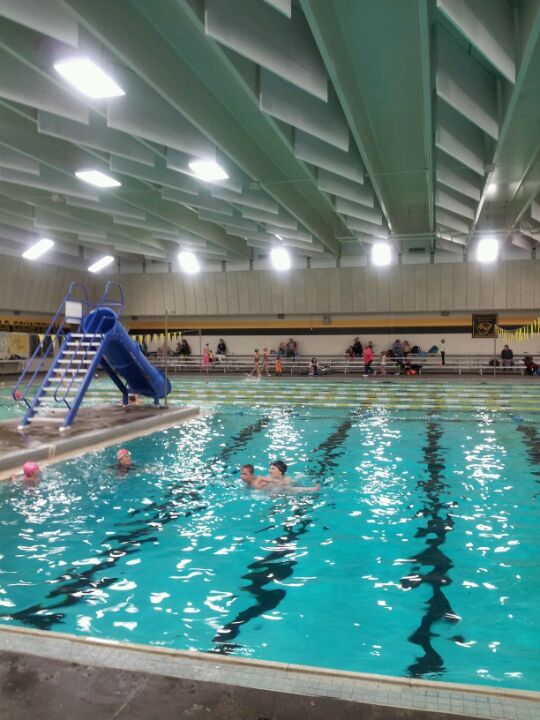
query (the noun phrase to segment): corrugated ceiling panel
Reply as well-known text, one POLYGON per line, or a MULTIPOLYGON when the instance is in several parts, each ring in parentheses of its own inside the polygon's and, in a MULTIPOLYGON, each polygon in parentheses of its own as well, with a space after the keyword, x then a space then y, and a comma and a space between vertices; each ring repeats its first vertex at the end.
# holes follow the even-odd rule
POLYGON ((499 134, 497 118, 497 91, 495 78, 443 29, 438 28, 438 62, 436 72, 436 86, 437 94, 465 117, 496 140, 499 134))
POLYGON ((205 0, 205 28, 206 34, 240 54, 321 100, 326 101, 328 87, 326 71, 305 17, 301 12, 295 12, 289 19, 262 4, 255 3, 251 0, 230 0, 226 3, 221 0, 205 0))
POLYGON ((358 153, 352 148, 347 152, 342 151, 331 145, 297 129, 295 133, 294 148, 296 157, 300 159, 360 184, 364 182, 364 168, 358 153))
POLYGON ((118 70, 118 80, 126 95, 108 100, 107 111, 107 126, 187 153, 194 156, 206 158, 215 156, 215 146, 185 118, 147 85, 133 74, 118 70))
POLYGON ((141 143, 121 132, 107 127, 104 119, 95 115, 91 117, 89 126, 45 112, 41 111, 38 114, 38 132, 47 135, 59 138, 124 157, 131 160, 154 166, 155 154, 141 143))
POLYGON ((5 17, 24 26, 77 48, 79 35, 77 21, 70 12, 64 9, 54 0, 15 0, 2 0, 0 7, 0 14, 5 17))
POLYGON ((461 168, 457 171, 449 167, 444 161, 439 158, 436 165, 436 177, 438 182, 478 202, 481 196, 480 180, 478 176, 469 171, 465 168, 461 168))
POLYGON ((506 0, 490 0, 488 13, 485 5, 480 5, 474 0, 437 0, 437 6, 454 24, 460 31, 493 65, 510 82, 515 83, 514 34, 514 24, 511 3, 506 0))
POLYGON ((287 82, 267 71, 262 68, 260 78, 260 93, 259 98, 261 110, 342 150, 349 151, 349 128, 333 89, 329 87, 329 97, 326 103, 291 85, 287 82))
POLYGON ((0 48, 0 97, 40 110, 48 111, 73 120, 87 124, 89 120, 89 108, 50 80, 24 64, 4 50, 0 48))
POLYGON ((472 170, 480 176, 484 176, 484 144, 482 131, 473 125, 446 104, 441 102, 438 109, 438 125, 436 131, 436 146, 453 158, 472 170))
POLYGON ((370 208, 339 197, 337 197, 335 203, 336 211, 348 215, 376 224, 382 224, 382 215, 380 210, 374 208, 370 208))
POLYGON ((436 188, 435 201, 436 206, 448 210, 473 221, 475 213, 473 206, 453 196, 450 191, 446 190, 440 186, 436 188))
POLYGON ((35 160, 14 150, 9 147, 0 145, 0 166, 5 168, 36 175, 39 175, 39 163, 35 160))
POLYGON ((331 194, 371 207, 375 206, 373 193, 370 188, 365 185, 361 185, 322 169, 319 169, 317 176, 317 185, 319 189, 331 194))

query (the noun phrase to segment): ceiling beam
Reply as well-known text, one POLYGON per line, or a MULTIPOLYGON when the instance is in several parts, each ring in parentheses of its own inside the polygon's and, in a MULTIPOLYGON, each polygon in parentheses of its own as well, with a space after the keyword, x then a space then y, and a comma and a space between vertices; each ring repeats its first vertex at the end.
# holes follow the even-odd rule
POLYGON ((426 180, 428 196, 427 200, 428 204, 429 228, 430 232, 434 232, 435 177, 434 160, 433 106, 433 96, 434 92, 432 70, 432 24, 427 0, 418 0, 418 12, 420 28, 420 43, 421 59, 423 106, 423 122, 425 157, 426 180))
MULTIPOLYGON (((521 50, 521 60, 514 85, 507 103, 506 112, 500 126, 499 136, 492 159, 492 170, 487 174, 473 223, 473 231, 479 221, 487 195, 488 186, 493 181, 494 173, 509 144, 513 141, 519 142, 521 146, 525 143, 529 146, 525 153, 531 160, 521 177, 507 209, 507 221, 510 227, 517 224, 525 212, 529 204, 540 189, 540 174, 538 166, 538 154, 540 146, 538 142, 538 117, 534 107, 534 112, 530 112, 528 126, 524 126, 520 111, 527 110, 531 93, 535 94, 535 103, 540 89, 540 84, 538 80, 538 69, 540 61, 540 4, 535 0, 536 8, 530 17, 530 25, 525 45, 521 50), (533 85, 530 89, 527 84, 533 85)), ((499 82, 499 92, 502 93, 502 86, 499 82)))
MULTIPOLYGON (((82 149, 56 138, 39 135, 36 130, 35 123, 12 112, 7 107, 0 107, 0 121, 2 129, 2 143, 43 164, 48 166, 72 179, 75 170, 91 161, 95 165, 97 159, 100 155, 82 149)), ((248 257, 249 253, 246 247, 242 250, 241 243, 228 236, 223 229, 214 224, 199 220, 194 212, 183 206, 162 200, 158 192, 148 185, 131 178, 125 179, 122 188, 114 191, 114 195, 130 205, 152 213, 164 220, 172 222, 180 228, 196 234, 222 248, 229 250, 235 254, 248 257)), ((117 236, 123 234, 116 229, 117 236)), ((108 164, 104 161, 104 170, 108 164)))
POLYGON ((111 3, 107 0, 62 0, 63 4, 73 10, 80 22, 182 115, 186 117, 252 178, 262 183, 266 191, 286 208, 333 252, 338 253, 339 244, 335 237, 335 226, 341 223, 330 207, 321 203, 321 196, 310 177, 296 159, 291 147, 287 153, 283 137, 273 131, 258 106, 258 98, 231 73, 231 63, 224 63, 225 54, 204 35, 204 27, 188 2, 171 3, 167 1, 111 3), (298 188, 294 181, 298 178, 310 182, 313 188, 298 188), (310 193, 315 202, 309 203, 303 195, 310 193))

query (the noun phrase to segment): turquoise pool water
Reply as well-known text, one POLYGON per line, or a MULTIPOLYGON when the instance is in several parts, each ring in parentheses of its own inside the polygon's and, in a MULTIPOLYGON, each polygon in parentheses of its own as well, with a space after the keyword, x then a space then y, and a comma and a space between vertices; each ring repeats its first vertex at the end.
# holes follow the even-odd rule
POLYGON ((67 632, 94 637, 356 671, 540 690, 540 623, 535 609, 540 589, 538 546, 540 427, 506 412, 423 413, 378 408, 257 406, 244 410, 232 405, 178 427, 127 443, 137 467, 125 477, 113 468, 115 447, 48 467, 39 487, 25 489, 8 483, 0 488, 0 622, 67 632), (321 478, 324 488, 318 494, 272 495, 244 489, 238 479, 239 464, 252 461, 262 473, 276 456, 287 460, 294 478, 305 485, 321 478))

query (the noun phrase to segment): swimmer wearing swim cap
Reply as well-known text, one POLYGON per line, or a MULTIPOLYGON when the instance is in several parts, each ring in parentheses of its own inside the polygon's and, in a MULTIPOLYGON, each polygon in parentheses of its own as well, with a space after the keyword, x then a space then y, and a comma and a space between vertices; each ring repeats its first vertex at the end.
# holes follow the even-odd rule
POLYGON ((273 484, 278 485, 292 485, 292 479, 286 476, 286 474, 288 467, 284 461, 280 460, 276 460, 271 463, 269 469, 269 479, 273 484))
POLYGON ((41 478, 41 470, 38 464, 31 461, 27 461, 23 466, 22 470, 22 474, 17 474, 12 476, 12 480, 15 481, 19 479, 23 480, 25 484, 32 485, 38 484, 41 478))
POLYGON ((289 477, 286 474, 288 467, 284 461, 280 460, 276 460, 270 464, 269 473, 269 487, 279 488, 291 492, 318 492, 320 489, 320 483, 316 483, 314 486, 308 487, 294 485, 293 480, 289 477))
POLYGON ((116 455, 117 465, 117 469, 126 472, 133 468, 131 454, 126 448, 122 448, 118 450, 116 455))

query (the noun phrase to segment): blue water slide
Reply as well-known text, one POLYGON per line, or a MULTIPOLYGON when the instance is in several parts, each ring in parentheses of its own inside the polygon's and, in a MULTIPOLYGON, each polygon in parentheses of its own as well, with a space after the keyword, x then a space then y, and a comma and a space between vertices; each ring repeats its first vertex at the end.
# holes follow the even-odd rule
POLYGON ((121 323, 116 313, 110 307, 99 307, 82 318, 82 329, 85 334, 99 334, 103 336, 102 343, 103 350, 102 362, 106 370, 121 376, 126 382, 129 392, 153 398, 156 403, 171 392, 171 384, 158 369, 153 366, 142 353, 138 345, 129 335, 121 323))

